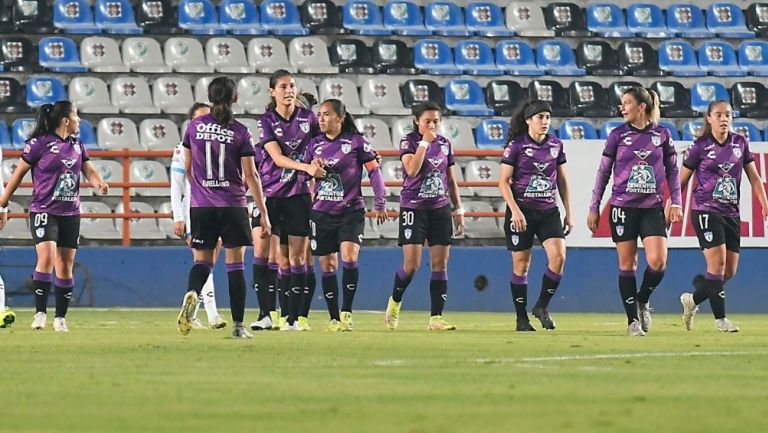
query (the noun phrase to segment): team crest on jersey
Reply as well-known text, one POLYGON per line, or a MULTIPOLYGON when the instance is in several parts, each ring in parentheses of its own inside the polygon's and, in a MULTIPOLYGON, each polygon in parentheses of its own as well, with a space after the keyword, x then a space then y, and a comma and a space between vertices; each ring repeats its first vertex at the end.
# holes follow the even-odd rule
POLYGON ((45 233, 45 228, 43 227, 41 227, 36 229, 36 234, 38 238, 42 238, 43 237, 45 233))
POLYGON ((740 148, 734 147, 733 149, 733 153, 737 158, 741 158, 742 154, 742 152, 740 148))
POLYGON ((406 239, 410 239, 412 235, 412 230, 410 229, 405 229, 404 231, 404 235, 406 239))
POLYGON ((78 154, 82 154, 81 144, 75 144, 74 147, 75 152, 78 154))
POLYGON ((409 148, 409 142, 406 140, 402 140, 400 144, 400 148, 405 150, 409 148))
POLYGON ((556 158, 558 156, 559 150, 557 147, 554 147, 550 148, 550 155, 554 158, 556 158))
POLYGON ((29 153, 31 150, 31 146, 28 144, 26 144, 23 150, 24 153, 29 153))
POLYGON ((519 236, 516 234, 512 234, 510 237, 510 239, 513 245, 518 245, 519 243, 519 236))
POLYGON ((342 143, 341 149, 344 154, 348 154, 352 149, 351 143, 344 143, 343 145, 342 143))
POLYGON ((441 145, 441 150, 444 155, 448 156, 449 154, 449 150, 447 145, 441 145))
POLYGON ((709 231, 708 231, 704 233, 704 237, 707 242, 711 242, 713 239, 713 232, 709 231))
POLYGON ((617 225, 616 228, 616 232, 618 236, 622 236, 624 233, 624 226, 622 225, 617 225))
POLYGON ((656 135, 652 137, 652 141, 653 145, 657 147, 661 145, 661 137, 656 135))
POLYGON ((363 144, 363 148, 364 152, 370 152, 372 151, 372 147, 370 143, 368 141, 364 141, 363 144))
POLYGON ((305 134, 309 132, 310 126, 309 122, 302 122, 301 121, 300 126, 301 131, 305 133, 305 134))
POLYGON ((310 243, 311 250, 315 251, 317 248, 317 241, 313 239, 310 243))

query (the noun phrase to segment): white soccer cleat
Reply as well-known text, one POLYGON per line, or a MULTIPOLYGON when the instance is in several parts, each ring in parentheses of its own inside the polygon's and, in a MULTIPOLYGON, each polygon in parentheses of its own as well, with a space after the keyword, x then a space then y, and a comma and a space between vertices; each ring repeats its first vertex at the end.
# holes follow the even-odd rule
POLYGON ((46 327, 47 319, 47 314, 43 312, 37 312, 34 316, 32 324, 31 323, 31 328, 35 330, 42 330, 46 327))
POLYGON ((193 290, 189 290, 184 296, 181 309, 177 321, 179 332, 183 335, 188 335, 193 326, 193 318, 198 299, 197 293, 193 290))
POLYGON ((190 323, 192 328, 195 329, 206 329, 205 325, 196 317, 194 317, 191 321, 190 323))
POLYGON ((727 318, 717 319, 715 321, 716 325, 716 329, 721 332, 726 332, 730 333, 739 332, 739 327, 737 326, 727 318))
POLYGON ((253 337, 253 335, 246 330, 242 325, 235 325, 232 332, 233 337, 238 338, 249 339, 253 337))
POLYGON ((67 326, 65 318, 61 317, 56 317, 55 319, 54 317, 53 327, 55 332, 69 332, 69 330, 67 326))
POLYGON ((683 315, 682 317, 685 328, 689 331, 693 328, 693 320, 695 315, 698 311, 698 307, 695 303, 693 299, 693 294, 689 293, 683 293, 680 297, 680 301, 683 307, 683 315))
POLYGON ((298 324, 298 320, 297 320, 292 324, 287 321, 282 325, 281 330, 282 331, 300 331, 299 325, 298 324))
POLYGON ((643 330, 639 321, 635 320, 628 326, 627 331, 628 336, 645 336, 645 332, 643 330))
POLYGON ((272 329, 273 323, 270 315, 266 315, 260 319, 253 322, 250 325, 251 330, 255 331, 268 330, 272 329))
POLYGON ((650 307, 649 303, 642 303, 638 302, 637 305, 639 321, 640 321, 641 329, 646 333, 648 333, 650 329, 652 321, 651 317, 651 313, 652 309, 650 307))
POLYGON ((225 328, 228 324, 228 323, 224 317, 220 315, 217 315, 213 317, 213 319, 208 321, 210 329, 221 329, 225 328))

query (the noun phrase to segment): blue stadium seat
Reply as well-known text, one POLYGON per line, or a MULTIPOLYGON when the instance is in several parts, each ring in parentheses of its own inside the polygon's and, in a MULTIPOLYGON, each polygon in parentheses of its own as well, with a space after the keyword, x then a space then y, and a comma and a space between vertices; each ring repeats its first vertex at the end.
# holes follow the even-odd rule
POLYGON ((679 140, 680 138, 680 133, 677 127, 674 123, 667 121, 661 121, 660 120, 659 125, 665 127, 669 130, 671 138, 674 140, 679 140))
POLYGON ((97 0, 95 6, 95 24, 107 33, 120 34, 143 34, 143 29, 136 24, 135 16, 132 4, 129 0, 97 0))
POLYGON ((258 10, 254 3, 250 0, 223 0, 219 6, 219 19, 221 26, 233 34, 254 35, 263 35, 268 33, 262 28, 258 10))
POLYGON ((666 24, 664 13, 658 5, 646 3, 640 4, 633 4, 628 7, 626 12, 627 28, 632 32, 638 33, 641 37, 658 38, 666 38, 671 36, 666 24))
POLYGON ((492 49, 487 42, 480 40, 470 40, 468 41, 461 41, 454 50, 455 58, 455 63, 458 68, 471 75, 500 75, 504 72, 497 67, 492 49))
POLYGON ((739 65, 735 51, 729 43, 716 41, 707 41, 700 45, 698 54, 699 64, 702 69, 715 76, 745 76, 746 72, 739 65))
POLYGON ((750 141, 760 141, 762 138, 762 134, 760 130, 754 123, 746 121, 735 121, 732 125, 732 131, 745 137, 750 141))
POLYGON ((388 0, 383 9, 383 21, 384 27, 396 34, 418 36, 431 35, 431 31, 427 30, 424 24, 424 19, 420 7, 412 2, 404 0, 388 0))
POLYGON ((0 120, 0 148, 5 149, 13 149, 12 144, 10 136, 7 125, 4 121, 0 120))
POLYGON ((589 140, 598 139, 598 134, 591 122, 586 120, 571 119, 561 122, 559 130, 559 137, 563 139, 574 140, 589 140))
POLYGON ((715 35, 707 29, 704 14, 699 6, 692 4, 675 4, 668 7, 666 11, 667 25, 670 32, 677 33, 682 37, 687 38, 709 38, 715 35))
POLYGON ((705 76, 707 73, 700 68, 695 50, 688 42, 677 40, 672 41, 667 41, 660 44, 658 51, 660 69, 668 72, 676 76, 705 76))
POLYGON ((685 141, 692 141, 698 138, 701 129, 704 125, 704 121, 699 120, 695 121, 689 121, 684 123, 682 127, 682 133, 681 138, 685 141))
POLYGON ((708 6, 706 15, 707 21, 707 26, 710 31, 718 34, 718 36, 725 38, 755 38, 755 33, 749 30, 746 25, 746 20, 743 11, 738 5, 730 3, 715 3, 708 6))
POLYGON ((768 42, 762 41, 745 41, 740 44, 738 52, 739 66, 745 71, 754 76, 768 76, 768 42))
POLYGON ((40 65, 54 72, 69 73, 76 73, 87 72, 88 68, 84 67, 81 63, 77 44, 69 38, 56 36, 58 37, 47 37, 40 40, 38 48, 38 56, 40 65))
POLYGON ((527 42, 520 40, 504 40, 497 43, 496 48, 496 63, 499 68, 511 75, 540 76, 545 74, 545 71, 538 69, 534 52, 527 42))
POLYGON ((45 104, 52 104, 58 101, 68 99, 67 92, 62 82, 55 78, 42 76, 35 76, 29 78, 26 83, 26 97, 27 105, 33 108, 37 108, 45 104))
POLYGON ((586 14, 587 28, 591 31, 606 37, 631 37, 635 35, 627 29, 624 13, 617 5, 609 3, 588 4, 586 14))
POLYGON ((498 119, 483 119, 478 125, 475 131, 475 139, 477 147, 481 149, 493 148, 497 149, 502 148, 507 144, 508 123, 506 120, 498 119))
POLYGON ((28 137, 32 133, 35 123, 35 118, 19 118, 12 123, 11 130, 12 147, 19 149, 23 148, 28 137))
POLYGON ((262 28, 273 34, 280 35, 309 35, 309 30, 303 27, 301 21, 301 17, 297 6, 292 0, 266 0, 260 4, 261 20, 262 28))
POLYGON ((54 26, 63 29, 66 33, 81 34, 94 34, 101 33, 101 29, 95 25, 94 18, 94 12, 88 0, 55 0, 53 8, 53 20, 54 26))
POLYGON ((440 39, 423 39, 416 42, 414 46, 414 65, 430 74, 452 74, 457 75, 462 72, 456 67, 451 49, 445 41, 440 39))
POLYGON ((92 124, 87 120, 81 118, 79 128, 79 137, 80 141, 84 144, 87 149, 99 150, 101 148, 98 144, 94 128, 92 124))
POLYGON ((348 0, 343 7, 343 16, 342 21, 344 27, 362 35, 390 35, 392 32, 384 27, 382 13, 379 7, 374 1, 368 0, 348 0))
POLYGON ((211 0, 181 0, 178 6, 178 21, 179 27, 189 30, 191 34, 206 35, 221 35, 226 34, 226 30, 221 28, 215 6, 211 0))
POLYGON ((539 69, 545 70, 550 75, 582 76, 586 75, 586 70, 578 67, 573 49, 566 42, 560 41, 544 41, 538 43, 536 47, 536 62, 539 69))
POLYGON ((465 19, 466 26, 469 31, 475 32, 478 36, 493 37, 502 37, 514 35, 514 32, 509 31, 505 24, 505 17, 503 12, 497 4, 490 2, 473 2, 468 4, 466 8, 465 19))
MULTIPOLYGON (((691 89, 691 108, 700 113, 705 113, 707 110, 710 103, 717 100, 731 101, 728 91, 722 83, 718 82, 696 82, 691 89)), ((738 117, 740 114, 735 108, 733 111, 733 117, 738 117)))
POLYGON ((606 139, 612 130, 619 126, 623 125, 624 123, 623 121, 619 121, 613 120, 615 121, 608 121, 602 124, 599 130, 599 139, 606 139))
POLYGON ((435 1, 429 3, 425 6, 424 19, 426 28, 437 35, 450 36, 469 36, 470 32, 466 28, 463 9, 453 2, 435 1))
POLYGON ((464 116, 489 116, 494 114, 494 110, 490 109, 486 104, 483 89, 475 80, 469 80, 459 79, 449 81, 445 87, 445 104, 446 108, 464 116))

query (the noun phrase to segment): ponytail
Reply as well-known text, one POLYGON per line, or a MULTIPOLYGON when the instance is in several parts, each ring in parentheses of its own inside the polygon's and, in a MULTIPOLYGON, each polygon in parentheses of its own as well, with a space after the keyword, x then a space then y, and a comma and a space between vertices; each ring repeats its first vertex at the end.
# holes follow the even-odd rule
POLYGON ((661 117, 660 108, 660 100, 659 96, 656 91, 648 89, 652 100, 651 112, 649 114, 649 119, 653 124, 658 125, 661 117))
POLYGON ((208 98, 212 105, 211 110, 211 114, 218 123, 223 126, 228 126, 234 118, 234 114, 232 110, 232 105, 236 99, 235 86, 235 82, 228 77, 218 77, 211 82, 208 87, 208 98))
POLYGON ((698 137, 700 138, 705 137, 710 135, 712 131, 712 128, 708 118, 711 114, 715 106, 724 103, 730 107, 729 101, 720 99, 721 100, 716 100, 710 103, 704 116, 704 124, 700 130, 698 137))
POLYGON ((56 130, 60 125, 63 119, 68 117, 73 113, 74 105, 69 100, 58 101, 54 104, 45 104, 41 106, 36 116, 34 128, 30 138, 36 138, 46 134, 54 134, 56 130))
POLYGON ((516 137, 528 132, 529 127, 526 120, 542 112, 552 112, 551 106, 546 101, 540 100, 527 100, 515 111, 510 119, 507 138, 507 142, 511 141, 516 137))

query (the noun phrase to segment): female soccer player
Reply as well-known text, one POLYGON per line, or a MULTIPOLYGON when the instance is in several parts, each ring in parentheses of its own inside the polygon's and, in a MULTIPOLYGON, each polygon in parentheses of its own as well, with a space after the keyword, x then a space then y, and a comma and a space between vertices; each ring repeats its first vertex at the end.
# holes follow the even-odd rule
POLYGON ((691 177, 695 177, 696 182, 692 196, 692 209, 691 220, 706 262, 706 275, 694 279, 695 293, 684 293, 680 298, 683 308, 683 319, 686 329, 691 330, 694 316, 698 309, 697 305, 708 299, 714 316, 716 330, 724 332, 738 332, 739 328, 726 317, 724 283, 735 275, 738 265, 740 246, 740 220, 739 207, 742 170, 746 173, 754 194, 760 203, 764 221, 768 210, 766 194, 746 138, 731 132, 732 110, 728 101, 720 100, 711 103, 708 108, 702 133, 689 150, 680 174, 681 188, 685 190, 691 177))
POLYGON ((211 271, 215 249, 220 237, 223 242, 229 283, 230 305, 233 322, 233 336, 240 338, 250 338, 251 334, 243 326, 246 292, 244 269, 244 258, 246 247, 252 243, 246 196, 246 185, 253 195, 254 203, 261 211, 261 222, 265 236, 269 234, 271 226, 264 201, 259 176, 255 168, 253 139, 248 128, 233 118, 232 106, 237 100, 235 82, 226 76, 213 79, 208 88, 208 97, 212 105, 211 113, 191 120, 182 140, 185 153, 186 172, 190 182, 191 243, 195 262, 190 271, 188 288, 178 319, 179 330, 184 336, 190 332, 193 314, 200 293, 211 271))
MULTIPOLYGON (((15 321, 16 317, 15 313, 6 306, 6 298, 4 281, 0 275, 0 328, 4 328, 12 325, 15 321)), ((3 206, 0 210, 0 230, 2 230, 8 221, 8 208, 3 206)), ((2 196, 5 190, 4 181, 3 183, 2 174, 0 171, 0 196, 2 196)), ((0 149, 0 166, 2 163, 2 149, 0 149)))
POLYGON ((65 318, 71 298, 74 284, 73 266, 80 235, 80 194, 79 187, 81 170, 92 185, 102 194, 108 193, 108 185, 104 182, 93 164, 89 159, 85 147, 76 136, 79 131, 80 120, 75 105, 69 101, 59 101, 54 104, 44 104, 37 113, 36 124, 30 139, 26 143, 19 162, 0 200, 0 206, 5 208, 28 170, 32 169, 33 192, 30 207, 30 227, 37 255, 37 261, 33 275, 36 311, 31 327, 36 330, 44 330, 47 320, 47 303, 53 281, 56 307, 53 327, 56 332, 68 332, 65 318), (55 281, 51 276, 54 269, 56 273, 55 281))
POLYGON ((572 228, 570 199, 566 171, 566 158, 561 141, 548 133, 551 121, 551 108, 548 103, 538 100, 529 100, 524 103, 510 119, 509 142, 503 153, 499 187, 507 205, 504 229, 507 247, 512 253, 512 272, 510 284, 517 317, 516 331, 535 331, 529 320, 526 309, 527 303, 527 277, 531 259, 531 250, 535 234, 547 253, 548 265, 543 277, 540 294, 532 313, 545 329, 555 329, 555 323, 549 315, 547 308, 562 278, 566 253, 565 236, 572 228), (558 190, 565 210, 565 216, 562 221, 555 197, 558 190))
POLYGON ((666 224, 680 221, 682 217, 681 198, 676 152, 667 129, 659 125, 659 98, 655 92, 641 87, 626 89, 622 96, 620 109, 626 123, 613 130, 609 135, 598 170, 587 221, 588 228, 594 233, 598 227, 600 219, 600 203, 612 171, 614 179, 610 204, 610 224, 619 259, 619 290, 628 320, 628 336, 642 336, 649 331, 651 324, 649 298, 664 276, 667 258, 666 224), (648 266, 645 271, 639 293, 637 289, 636 276, 638 249, 636 240, 639 235, 642 241, 648 266), (670 221, 665 221, 665 214, 662 203, 664 181, 668 185, 671 197, 670 221))
MULTIPOLYGON (((191 244, 191 227, 190 218, 189 195, 190 187, 185 172, 184 148, 180 142, 175 149, 171 165, 171 202, 173 214, 175 234, 186 241, 187 245, 191 244)), ((192 327, 199 329, 205 328, 197 317, 197 313, 201 304, 204 306, 210 328, 215 329, 225 328, 227 324, 226 320, 219 314, 216 306, 213 273, 211 273, 203 287, 192 321, 192 327)), ((191 107, 189 113, 189 120, 210 113, 210 108, 208 104, 197 102, 191 107)), ((221 243, 218 242, 214 251, 213 266, 221 249, 221 243)))
POLYGON ((347 112, 344 104, 339 99, 327 99, 319 108, 319 124, 322 134, 312 139, 307 146, 305 160, 323 167, 327 174, 316 182, 314 202, 310 222, 310 243, 313 254, 318 257, 323 274, 322 285, 331 320, 327 328, 330 331, 352 331, 352 306, 358 283, 358 260, 365 224, 365 207, 361 190, 362 169, 368 170, 375 196, 374 203, 376 217, 379 223, 386 221, 385 202, 385 187, 375 152, 356 127, 352 115, 347 112), (343 305, 339 313, 337 271, 339 250, 341 254, 343 271, 342 275, 343 305))
MULTIPOLYGON (((288 283, 289 290, 283 290, 287 306, 282 303, 283 315, 288 315, 284 330, 305 330, 309 327, 306 317, 301 316, 302 306, 308 303, 304 295, 308 273, 306 257, 309 241, 309 221, 311 202, 307 177, 325 177, 325 170, 317 165, 302 163, 307 144, 311 138, 319 134, 317 117, 309 108, 297 106, 298 91, 293 74, 284 70, 278 70, 270 76, 270 91, 273 100, 260 120, 261 133, 259 146, 265 149, 267 154, 262 164, 264 181, 264 191, 270 218, 274 220, 279 233, 282 255, 287 257, 290 268, 281 268, 282 280, 288 283)), ((263 280, 263 275, 257 278, 263 280)))
POLYGON ((428 330, 455 330, 455 326, 451 325, 443 318, 442 313, 447 294, 447 267, 452 231, 451 211, 449 197, 455 207, 456 237, 464 233, 464 213, 453 169, 454 161, 452 146, 449 140, 437 133, 441 118, 441 108, 433 102, 425 102, 413 108, 414 122, 414 131, 402 138, 400 146, 400 156, 404 171, 404 180, 400 198, 399 243, 403 248, 404 261, 401 268, 396 272, 392 294, 388 301, 385 316, 385 323, 392 330, 398 326, 403 294, 421 263, 423 245, 426 240, 430 249, 430 262, 432 273, 430 283, 431 315, 428 326, 428 330))

